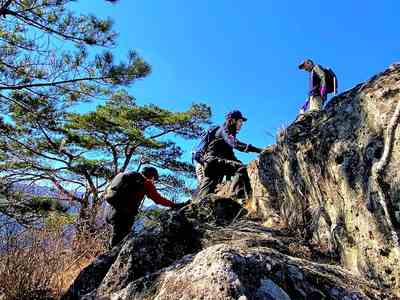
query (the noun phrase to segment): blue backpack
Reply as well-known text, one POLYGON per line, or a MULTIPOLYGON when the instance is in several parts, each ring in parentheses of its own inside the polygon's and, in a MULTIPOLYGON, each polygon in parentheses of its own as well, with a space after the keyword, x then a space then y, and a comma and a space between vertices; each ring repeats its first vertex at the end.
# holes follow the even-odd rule
POLYGON ((203 164, 203 157, 208 146, 214 137, 217 131, 220 127, 218 126, 213 126, 203 131, 199 144, 194 149, 192 153, 192 162, 195 161, 201 164, 203 164))

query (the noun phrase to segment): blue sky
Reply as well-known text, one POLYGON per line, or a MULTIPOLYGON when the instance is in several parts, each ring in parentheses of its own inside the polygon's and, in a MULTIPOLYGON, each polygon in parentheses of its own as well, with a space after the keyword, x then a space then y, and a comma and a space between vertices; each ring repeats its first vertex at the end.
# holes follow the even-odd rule
MULTIPOLYGON (((194 102, 203 102, 212 106, 214 122, 221 123, 226 112, 232 109, 240 109, 249 119, 238 136, 241 140, 262 147, 275 142, 270 134, 274 135, 279 127, 291 124, 307 95, 307 74, 296 69, 299 62, 308 57, 321 64, 333 68, 339 79, 340 91, 345 90, 377 73, 400 59, 400 33, 397 14, 400 10, 400 1, 307 1, 276 1, 258 0, 248 1, 208 0, 200 1, 166 0, 151 1, 121 0, 115 5, 99 0, 82 0, 75 4, 77 11, 112 18, 115 22, 115 29, 119 34, 119 43, 114 52, 122 57, 130 49, 135 49, 152 67, 152 74, 131 87, 130 91, 141 104, 153 103, 172 110, 185 110, 194 102)), ((240 158, 246 161, 255 157, 251 154, 240 154, 240 158)), ((189 154, 194 142, 182 145, 189 154)))

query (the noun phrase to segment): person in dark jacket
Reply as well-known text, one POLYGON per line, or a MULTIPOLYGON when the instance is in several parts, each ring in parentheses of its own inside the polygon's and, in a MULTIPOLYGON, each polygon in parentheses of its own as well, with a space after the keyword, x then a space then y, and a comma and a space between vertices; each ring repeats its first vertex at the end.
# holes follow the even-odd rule
POLYGON ((158 192, 155 186, 155 181, 157 181, 159 176, 157 170, 153 167, 144 167, 141 173, 144 178, 144 188, 139 191, 132 191, 132 197, 130 202, 125 205, 125 209, 118 210, 111 206, 108 205, 106 219, 107 223, 112 224, 112 232, 110 242, 110 247, 113 247, 123 240, 125 236, 129 234, 131 230, 143 199, 146 196, 152 200, 157 204, 168 207, 175 208, 179 208, 185 205, 187 203, 175 203, 161 196, 158 192))
POLYGON ((304 113, 306 111, 317 111, 321 110, 324 102, 327 96, 326 75, 323 68, 319 65, 314 63, 311 59, 305 59, 298 67, 299 69, 310 73, 309 84, 310 86, 308 99, 303 106, 300 113, 304 113))
POLYGON ((205 151, 203 159, 204 174, 199 189, 198 196, 202 197, 214 192, 218 184, 222 182, 225 176, 230 179, 234 176, 232 184, 235 194, 239 197, 244 197, 250 193, 251 189, 246 167, 241 161, 237 159, 234 153, 234 149, 244 152, 250 152, 261 153, 262 149, 240 142, 236 137, 246 119, 240 111, 235 110, 229 113, 226 117, 225 123, 217 129, 215 134, 205 151))

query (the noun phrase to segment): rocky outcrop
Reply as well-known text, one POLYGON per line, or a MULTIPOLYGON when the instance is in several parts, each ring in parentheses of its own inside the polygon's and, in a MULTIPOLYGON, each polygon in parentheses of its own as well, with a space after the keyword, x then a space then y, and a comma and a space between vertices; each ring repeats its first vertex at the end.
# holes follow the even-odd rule
POLYGON ((161 215, 157 224, 136 236, 128 236, 123 245, 100 257, 83 271, 63 299, 231 299, 347 299, 390 299, 390 295, 376 286, 334 264, 332 258, 315 249, 311 249, 285 230, 268 228, 243 217, 243 209, 229 198, 209 197, 178 212, 168 211, 161 215), (104 272, 107 265, 108 271, 104 272))
POLYGON ((399 196, 397 185, 400 175, 397 174, 400 151, 399 133, 396 129, 400 113, 400 65, 395 65, 370 80, 332 99, 324 111, 306 115, 279 133, 277 144, 264 151, 258 160, 251 163, 248 169, 254 192, 244 207, 224 194, 230 187, 222 188, 219 196, 214 195, 201 199, 178 211, 166 211, 158 218, 158 222, 138 234, 128 236, 121 246, 100 257, 83 271, 69 290, 64 299, 265 299, 397 299, 400 281, 398 236, 399 196))
POLYGON ((203 246, 201 238, 207 231, 203 225, 211 226, 226 225, 242 215, 242 207, 233 200, 210 196, 193 205, 181 211, 169 211, 159 216, 154 225, 136 235, 133 233, 125 238, 123 242, 107 253, 100 256, 91 264, 83 270, 63 298, 68 299, 76 299, 88 294, 97 295, 107 295, 124 288, 130 283, 138 279, 153 273, 170 265, 187 254, 199 252, 203 246))
POLYGON ((282 223, 304 239, 322 245, 336 255, 343 266, 352 272, 376 283, 383 288, 390 289, 399 293, 400 281, 398 236, 399 232, 400 192, 399 194, 400 170, 400 131, 396 130, 398 122, 400 105, 400 65, 392 65, 389 69, 352 89, 332 99, 322 112, 307 115, 279 133, 277 144, 272 146, 256 161, 252 162, 249 170, 255 195, 249 205, 252 214, 259 217, 266 224, 282 223))
POLYGON ((301 299, 352 299, 379 299, 383 294, 369 286, 365 281, 354 279, 352 275, 336 267, 312 263, 308 261, 287 256, 266 247, 250 247, 243 245, 218 244, 207 248, 195 255, 186 256, 168 268, 162 270, 156 274, 133 282, 124 289, 109 295, 110 299, 241 299, 274 299, 278 300, 301 299))

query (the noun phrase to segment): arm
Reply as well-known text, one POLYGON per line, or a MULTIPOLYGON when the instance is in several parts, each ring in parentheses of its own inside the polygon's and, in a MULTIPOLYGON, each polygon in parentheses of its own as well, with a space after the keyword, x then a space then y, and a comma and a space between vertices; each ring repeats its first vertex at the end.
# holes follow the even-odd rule
POLYGON ((220 136, 221 134, 221 136, 228 145, 235 149, 243 152, 247 152, 247 149, 248 145, 239 141, 233 134, 229 134, 227 130, 225 128, 221 128, 220 136))
POLYGON ((253 152, 260 153, 262 150, 258 148, 253 146, 254 145, 244 143, 238 140, 233 134, 229 134, 226 129, 222 129, 221 135, 225 142, 233 148, 239 151, 244 152, 253 152))
POLYGON ((235 149, 240 151, 243 152, 248 152, 248 149, 249 145, 244 143, 240 141, 235 138, 235 143, 234 147, 235 149))
POLYGON ((153 183, 146 179, 145 184, 146 196, 153 200, 156 204, 158 204, 169 207, 174 207, 175 205, 175 203, 161 196, 156 189, 156 188, 153 183))
POLYGON ((256 147, 251 144, 246 144, 241 142, 237 140, 236 139, 236 144, 235 149, 236 149, 243 152, 248 152, 261 153, 262 149, 256 147))
POLYGON ((261 153, 262 151, 263 150, 250 144, 248 144, 247 147, 246 153, 247 152, 261 153))

